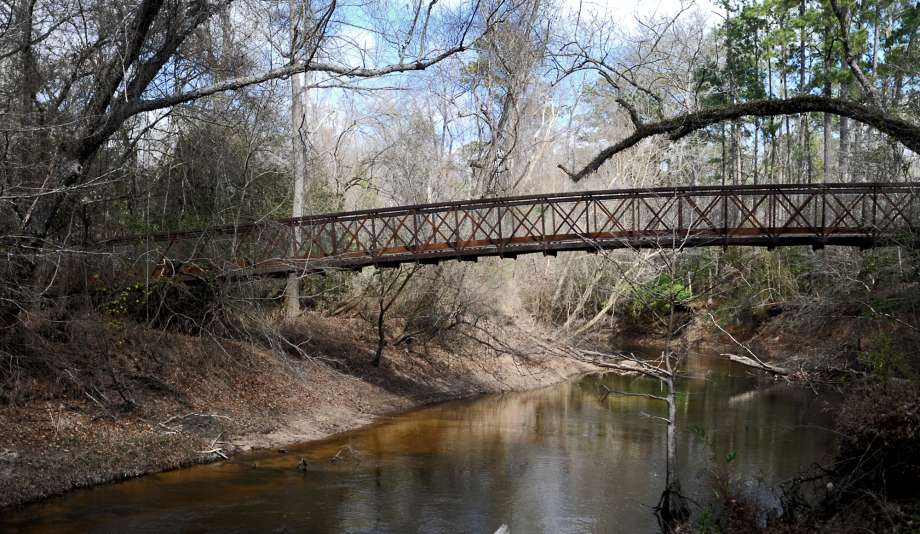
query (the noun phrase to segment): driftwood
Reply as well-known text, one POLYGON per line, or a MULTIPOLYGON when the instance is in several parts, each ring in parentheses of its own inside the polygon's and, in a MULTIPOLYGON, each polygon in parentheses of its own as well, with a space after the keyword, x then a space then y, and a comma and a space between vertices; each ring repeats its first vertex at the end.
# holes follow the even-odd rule
POLYGON ((738 363, 765 371, 781 376, 787 376, 791 373, 786 369, 764 362, 749 348, 738 340, 715 320, 714 316, 710 312, 709 316, 713 324, 736 345, 746 351, 749 356, 743 356, 727 353, 721 354, 738 363))
POLYGON ((170 417, 164 421, 157 423, 157 426, 162 427, 167 434, 175 434, 183 430, 181 427, 170 426, 168 425, 174 421, 181 420, 191 417, 211 418, 224 419, 231 421, 233 420, 229 417, 224 415, 199 413, 192 412, 184 415, 178 415, 170 417))
POLYGON ((792 373, 787 369, 780 367, 744 356, 728 353, 722 353, 722 355, 727 357, 732 361, 747 366, 775 374, 781 376, 787 376, 792 373))
POLYGON ((216 454, 227 460, 229 459, 227 455, 223 452, 223 447, 218 447, 217 444, 224 444, 224 442, 219 441, 223 434, 221 433, 211 441, 208 449, 203 451, 199 451, 199 454, 216 454))
POLYGON ((224 453, 222 448, 221 447, 217 447, 212 449, 203 451, 199 451, 199 454, 217 454, 226 460, 230 459, 224 453))

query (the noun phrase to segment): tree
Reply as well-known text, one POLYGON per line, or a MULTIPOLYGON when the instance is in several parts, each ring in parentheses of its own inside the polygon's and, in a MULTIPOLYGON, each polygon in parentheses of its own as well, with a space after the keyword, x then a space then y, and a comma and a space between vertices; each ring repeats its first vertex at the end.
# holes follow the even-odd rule
MULTIPOLYGON (((107 185, 108 163, 126 157, 160 125, 167 123, 173 111, 222 93, 248 91, 266 83, 311 73, 316 77, 300 87, 346 87, 358 81, 423 70, 467 50, 501 21, 513 4, 501 0, 483 8, 479 3, 441 11, 421 0, 409 7, 409 14, 425 13, 389 30, 399 34, 399 47, 378 50, 379 61, 357 61, 347 54, 341 33, 354 13, 333 1, 308 5, 303 28, 292 28, 278 6, 227 0, 139 0, 135 2, 58 2, 54 0, 9 0, 0 3, 0 92, 3 96, 0 113, 11 120, 0 161, 4 175, 0 234, 11 249, 8 280, 44 287, 39 266, 49 251, 62 249, 76 219, 81 194, 107 185), (231 62, 210 66, 206 57, 221 48, 208 40, 210 35, 224 35, 222 55, 246 51, 237 68, 220 70, 231 62), (257 16, 250 33, 237 39, 227 32, 235 12, 243 22, 257 16), (278 63, 273 51, 285 40, 295 45, 294 53, 278 63), (122 156, 110 152, 124 147, 122 156), (259 41, 257 46, 246 42, 247 38, 259 41)), ((381 35, 380 43, 394 42, 386 35, 381 35)))
MULTIPOLYGON (((295 73, 290 77, 291 93, 291 147, 292 151, 291 166, 293 181, 291 217, 298 218, 304 215, 305 200, 304 196, 307 188, 307 154, 310 149, 309 136, 309 127, 311 123, 305 110, 305 86, 310 83, 306 73, 295 73)), ((307 62, 315 56, 319 48, 318 37, 324 33, 323 27, 328 24, 330 11, 319 16, 319 22, 315 23, 314 7, 310 1, 289 0, 289 9, 290 23, 291 29, 290 60, 293 64, 307 62)), ((288 276, 285 292, 285 315, 288 320, 298 316, 300 311, 299 275, 292 272, 288 276)), ((302 228, 294 227, 289 253, 295 254, 302 239, 302 228)))
POLYGON ((375 275, 377 282, 374 286, 374 299, 377 306, 375 324, 377 332, 377 344, 373 364, 376 368, 381 365, 384 351, 387 344, 386 337, 386 326, 385 321, 387 312, 396 304, 400 296, 419 269, 419 264, 407 269, 399 268, 389 271, 382 269, 376 270, 375 275))
MULTIPOLYGON (((481 35, 489 32, 500 16, 502 3, 485 15, 474 9, 468 19, 459 24, 452 43, 414 58, 402 57, 398 62, 376 68, 357 67, 338 61, 318 61, 316 53, 295 55, 285 65, 214 81, 190 65, 184 47, 192 46, 196 30, 204 26, 214 13, 231 3, 198 1, 185 3, 143 0, 132 10, 123 5, 92 3, 54 17, 49 13, 53 6, 43 6, 46 17, 38 21, 41 6, 35 1, 17 1, 11 26, 30 38, 21 40, 4 39, 3 60, 18 59, 26 74, 16 91, 19 103, 25 108, 20 118, 23 127, 30 118, 41 117, 43 127, 52 128, 56 152, 48 183, 42 186, 43 195, 34 200, 21 215, 20 227, 28 236, 45 237, 59 218, 58 213, 72 189, 90 177, 86 171, 104 144, 131 119, 141 114, 168 108, 226 91, 238 90, 264 82, 306 72, 324 73, 346 79, 365 79, 407 71, 422 70, 467 49, 481 35), (75 22, 81 24, 80 31, 91 38, 52 57, 38 56, 37 48, 75 22), (113 18, 126 19, 125 32, 105 26, 113 18), (480 32, 472 36, 474 20, 484 20, 480 32), (176 80, 168 79, 177 70, 183 78, 176 80), (69 125, 59 126, 54 120, 70 120, 69 125), (51 28, 44 32, 37 31, 43 27, 51 28)), ((317 51, 328 37, 327 32, 337 5, 334 1, 327 4, 308 36, 317 51)))
MULTIPOLYGON (((674 99, 670 90, 653 79, 644 82, 640 74, 649 69, 649 61, 639 61, 630 66, 615 66, 609 59, 597 58, 596 47, 584 45, 579 48, 572 72, 587 65, 596 70, 619 91, 618 104, 633 117, 634 133, 605 149, 579 171, 563 169, 575 182, 595 171, 612 156, 649 137, 665 134, 672 141, 721 123, 747 118, 763 118, 786 117, 787 157, 792 145, 792 132, 787 117, 800 114, 797 145, 801 145, 806 164, 810 159, 810 132, 805 113, 820 112, 840 117, 841 163, 848 161, 848 119, 867 125, 886 134, 916 153, 920 146, 918 125, 900 115, 908 105, 900 94, 893 98, 891 87, 903 87, 893 75, 888 81, 867 76, 867 61, 871 60, 870 72, 880 72, 878 53, 866 54, 864 23, 872 18, 863 10, 859 17, 854 16, 847 4, 835 0, 827 4, 769 1, 741 9, 734 17, 729 17, 723 25, 729 47, 742 46, 739 50, 731 49, 726 63, 727 89, 722 82, 698 87, 717 99, 704 100, 699 108, 675 106, 669 119, 664 118, 661 103, 674 99), (737 28, 744 28, 743 35, 756 35, 756 27, 764 27, 767 35, 765 41, 774 47, 778 44, 784 58, 793 58, 789 51, 798 49, 794 59, 798 65, 797 95, 790 96, 787 72, 781 68, 779 77, 783 90, 779 97, 774 96, 772 62, 767 59, 768 73, 758 82, 756 52, 745 54, 746 41, 737 36, 737 28), (834 97, 817 81, 841 75, 830 68, 837 57, 845 68, 843 82, 852 77, 860 89, 860 96, 851 96, 844 82, 840 96, 834 97), (739 85, 732 80, 751 79, 749 95, 738 94, 738 101, 726 100, 725 93, 732 94, 739 85), (650 98, 658 104, 652 108, 655 120, 646 120, 640 103, 650 98), (806 76, 808 64, 825 63, 828 69, 819 76, 806 76), (807 45, 806 33, 812 37, 823 36, 829 41, 818 47, 807 45), (791 32, 786 28, 791 20, 799 32, 791 32), (755 75, 747 76, 749 65, 755 75)), ((898 25, 906 37, 902 37, 904 49, 912 47, 917 27, 913 18, 907 18, 898 25)), ((659 43, 679 27, 675 19, 650 26, 659 43)), ((711 79, 714 68, 705 66, 707 54, 701 54, 704 74, 711 79)), ((915 6, 902 6, 901 15, 914 14, 915 6)), ((811 174, 806 165, 795 172, 811 174)), ((876 34, 882 32, 879 22, 872 31, 876 34)), ((771 159, 777 147, 771 146, 771 159)))
POLYGON ((690 517, 690 511, 686 497, 682 494, 681 483, 678 475, 677 438, 678 417, 676 380, 681 376, 681 368, 686 356, 686 351, 674 346, 675 335, 687 325, 679 323, 678 309, 686 305, 693 296, 692 291, 682 284, 680 263, 684 250, 681 246, 671 251, 659 246, 654 255, 644 255, 638 250, 629 251, 646 269, 646 281, 629 277, 632 272, 623 270, 617 258, 611 252, 604 252, 604 258, 619 269, 625 282, 629 287, 630 298, 634 301, 635 310, 664 330, 667 341, 659 357, 651 359, 638 357, 630 353, 609 354, 592 350, 579 350, 580 353, 590 358, 598 366, 628 373, 636 373, 658 380, 665 394, 654 394, 612 390, 604 386, 603 400, 612 395, 631 397, 640 397, 663 403, 667 411, 667 416, 645 414, 649 419, 666 424, 665 452, 665 485, 655 510, 664 532, 673 532, 690 517))
POLYGON ((522 148, 529 108, 536 104, 533 97, 537 68, 542 64, 547 41, 546 23, 549 4, 542 0, 526 0, 515 9, 512 16, 477 46, 477 59, 465 67, 461 77, 473 102, 476 124, 476 139, 470 147, 471 167, 475 194, 486 196, 511 193, 521 180, 512 176, 517 166, 515 162, 522 148))

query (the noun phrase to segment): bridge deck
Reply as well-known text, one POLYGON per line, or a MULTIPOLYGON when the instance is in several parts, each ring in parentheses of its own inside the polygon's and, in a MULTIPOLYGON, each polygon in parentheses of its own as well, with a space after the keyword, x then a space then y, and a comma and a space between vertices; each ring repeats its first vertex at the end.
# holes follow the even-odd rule
POLYGON ((554 255, 557 251, 623 248, 667 248, 709 246, 855 246, 864 248, 894 243, 912 233, 920 220, 920 188, 911 183, 876 183, 872 184, 841 184, 679 187, 617 190, 472 200, 344 212, 187 232, 139 236, 108 241, 113 248, 142 241, 148 248, 147 260, 161 265, 157 272, 163 275, 187 274, 216 269, 227 275, 279 275, 335 269, 355 269, 370 265, 395 266, 404 263, 434 263, 447 260, 472 260, 484 256, 514 257, 531 253, 554 255))

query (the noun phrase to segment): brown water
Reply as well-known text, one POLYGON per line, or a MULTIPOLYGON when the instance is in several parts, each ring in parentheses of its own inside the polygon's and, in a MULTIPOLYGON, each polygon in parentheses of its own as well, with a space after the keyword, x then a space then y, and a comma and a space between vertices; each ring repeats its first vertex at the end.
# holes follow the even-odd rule
MULTIPOLYGON (((79 491, 0 517, 0 532, 94 532, 233 531, 490 533, 506 523, 513 533, 560 532, 653 532, 658 529, 651 511, 663 486, 665 427, 641 414, 662 412, 654 401, 632 398, 599 399, 599 383, 621 390, 656 392, 659 385, 650 379, 592 375, 541 390, 441 404, 388 419, 380 424, 294 449, 285 455, 264 455, 166 473, 79 491), (296 469, 302 456, 308 463, 306 471, 296 469)), ((759 382, 745 369, 699 356, 690 358, 689 369, 695 376, 681 382, 679 452, 684 488, 696 501, 705 502, 712 493, 709 469, 713 458, 724 467, 727 454, 736 458, 728 464, 750 494, 768 506, 776 502, 767 485, 784 480, 816 461, 827 461, 834 439, 829 427, 834 398, 795 387, 759 382)))

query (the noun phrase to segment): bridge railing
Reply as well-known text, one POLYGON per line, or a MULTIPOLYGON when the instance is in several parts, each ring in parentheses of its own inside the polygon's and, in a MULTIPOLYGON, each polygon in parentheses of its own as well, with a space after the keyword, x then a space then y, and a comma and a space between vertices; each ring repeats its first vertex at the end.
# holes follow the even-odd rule
POLYGON ((348 267, 494 255, 512 256, 529 252, 624 247, 728 245, 781 246, 787 244, 841 244, 871 246, 892 239, 897 233, 913 231, 920 220, 920 190, 912 183, 840 184, 682 187, 618 190, 474 200, 347 212, 136 238, 147 244, 144 261, 187 266, 191 261, 203 269, 254 269, 266 272, 283 272, 303 268, 348 267))

